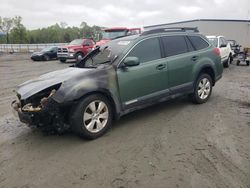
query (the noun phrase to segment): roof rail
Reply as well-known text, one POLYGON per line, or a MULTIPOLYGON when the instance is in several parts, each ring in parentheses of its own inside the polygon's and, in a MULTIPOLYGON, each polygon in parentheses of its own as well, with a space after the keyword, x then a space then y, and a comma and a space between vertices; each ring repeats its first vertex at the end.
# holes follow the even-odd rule
POLYGON ((199 32, 198 28, 196 27, 169 27, 167 28, 162 28, 152 29, 144 32, 140 35, 147 35, 157 33, 173 32, 184 32, 188 31, 199 32))

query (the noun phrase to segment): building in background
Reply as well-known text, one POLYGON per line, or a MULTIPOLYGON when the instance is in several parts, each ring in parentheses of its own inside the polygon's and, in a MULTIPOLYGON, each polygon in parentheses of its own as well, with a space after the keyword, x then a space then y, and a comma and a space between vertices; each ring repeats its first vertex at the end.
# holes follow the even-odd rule
POLYGON ((159 28, 172 27, 198 27, 199 31, 205 35, 222 35, 226 37, 228 39, 233 39, 235 40, 243 46, 241 47, 246 47, 250 48, 250 20, 235 20, 215 19, 194 19, 196 20, 191 20, 178 22, 162 24, 158 25, 146 26, 144 28, 145 32, 147 30, 159 28))

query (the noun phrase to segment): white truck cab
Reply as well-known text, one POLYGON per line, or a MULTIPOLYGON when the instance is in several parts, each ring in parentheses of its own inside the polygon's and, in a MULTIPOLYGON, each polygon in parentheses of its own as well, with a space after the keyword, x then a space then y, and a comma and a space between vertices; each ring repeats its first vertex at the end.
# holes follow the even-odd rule
POLYGON ((211 43, 220 50, 221 59, 221 63, 222 62, 224 67, 229 67, 229 65, 231 62, 233 58, 232 53, 231 47, 229 42, 226 40, 224 36, 206 36, 211 43))

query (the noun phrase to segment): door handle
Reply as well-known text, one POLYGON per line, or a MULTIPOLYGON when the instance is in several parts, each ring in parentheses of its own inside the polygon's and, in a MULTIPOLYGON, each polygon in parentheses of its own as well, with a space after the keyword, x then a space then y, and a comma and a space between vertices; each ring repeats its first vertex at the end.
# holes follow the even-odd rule
POLYGON ((194 61, 196 61, 198 58, 198 56, 193 56, 191 59, 194 61))
POLYGON ((160 64, 156 66, 156 69, 161 70, 165 68, 166 66, 166 64, 160 64))

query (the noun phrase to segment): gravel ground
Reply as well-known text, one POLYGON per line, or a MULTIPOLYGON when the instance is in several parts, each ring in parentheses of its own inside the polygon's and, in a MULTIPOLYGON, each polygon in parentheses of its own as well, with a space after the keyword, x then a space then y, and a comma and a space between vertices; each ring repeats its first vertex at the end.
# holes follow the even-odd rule
POLYGON ((59 136, 55 135, 45 135, 38 130, 28 128, 11 115, 10 102, 15 97, 12 91, 18 84, 47 72, 66 67, 70 64, 62 64, 57 61, 43 62, 31 62, 26 54, 0 55, 0 83, 2 87, 0 91, 0 188, 19 187, 92 187, 117 187, 121 188, 130 187, 170 187, 198 188, 215 187, 225 187, 246 188, 250 186, 250 67, 232 65, 224 71, 223 77, 213 89, 213 93, 209 101, 202 105, 194 105, 185 97, 163 103, 129 114, 117 121, 111 130, 105 136, 93 141, 85 141, 70 133, 59 136))

